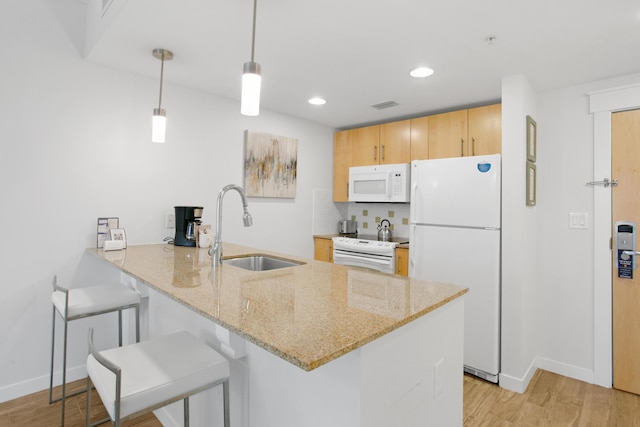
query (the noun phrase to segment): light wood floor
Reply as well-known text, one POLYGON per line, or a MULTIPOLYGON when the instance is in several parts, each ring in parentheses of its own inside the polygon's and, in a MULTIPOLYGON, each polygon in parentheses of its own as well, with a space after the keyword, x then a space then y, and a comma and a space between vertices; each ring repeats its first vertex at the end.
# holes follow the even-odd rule
POLYGON ((608 389, 551 373, 546 371, 538 370, 531 381, 525 393, 520 394, 506 390, 471 376, 464 375, 464 427, 489 426, 553 426, 640 427, 640 396, 613 389, 608 389))
MULTIPOLYGON (((612 389, 606 389, 545 371, 537 370, 526 392, 522 394, 514 393, 473 377, 464 375, 464 427, 489 426, 494 427, 505 426, 547 426, 640 427, 640 396, 635 395, 612 389)), ((54 427, 60 424, 60 403, 48 405, 47 390, 27 396, 0 404, 0 426, 54 427)), ((86 398, 83 394, 68 399, 67 404, 66 427, 84 426, 86 398)), ((129 427, 161 427, 160 423, 151 413, 122 424, 129 427)), ((94 390, 92 398, 92 418, 96 420, 105 417, 106 413, 94 390)), ((83 380, 73 383, 74 387, 84 387, 86 383, 83 380)))
MULTIPOLYGON (((0 427, 60 427, 61 415, 60 402, 48 404, 48 389, 39 392, 0 404, 0 427)), ((65 427, 85 427, 86 394, 82 394, 68 398, 65 407, 65 427)), ((122 427, 162 427, 162 425, 152 413, 149 413, 122 423, 122 427)), ((95 390, 93 390, 91 400, 91 417, 93 422, 106 418, 107 414, 95 390)), ((86 379, 67 384, 68 393, 86 388, 86 379)), ((60 391, 58 387, 54 391, 54 398, 60 395, 60 391)), ((112 423, 106 423, 101 425, 109 427, 112 423)))

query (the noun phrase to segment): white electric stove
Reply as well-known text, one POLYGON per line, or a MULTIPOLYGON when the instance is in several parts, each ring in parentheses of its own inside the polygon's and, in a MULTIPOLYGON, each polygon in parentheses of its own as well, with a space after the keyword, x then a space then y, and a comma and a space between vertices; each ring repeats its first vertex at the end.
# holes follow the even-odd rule
POLYGON ((391 241, 378 241, 376 235, 359 235, 355 236, 341 236, 333 237, 333 260, 334 264, 356 266, 393 274, 395 271, 395 249, 399 244, 408 243, 408 238, 392 238, 391 241))

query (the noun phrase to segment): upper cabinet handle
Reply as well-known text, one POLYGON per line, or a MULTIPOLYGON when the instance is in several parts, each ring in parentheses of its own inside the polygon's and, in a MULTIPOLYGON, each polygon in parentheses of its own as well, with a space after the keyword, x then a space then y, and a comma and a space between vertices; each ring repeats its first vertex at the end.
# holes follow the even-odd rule
POLYGON ((463 146, 464 142, 463 138, 460 138, 460 156, 462 157, 464 155, 463 150, 463 146))
POLYGON ((385 160, 385 146, 383 145, 381 145, 381 160, 385 160))
POLYGON ((373 159, 374 161, 377 160, 377 146, 375 145, 373 145, 373 159))
POLYGON ((476 155, 475 154, 475 138, 472 138, 472 156, 476 155))

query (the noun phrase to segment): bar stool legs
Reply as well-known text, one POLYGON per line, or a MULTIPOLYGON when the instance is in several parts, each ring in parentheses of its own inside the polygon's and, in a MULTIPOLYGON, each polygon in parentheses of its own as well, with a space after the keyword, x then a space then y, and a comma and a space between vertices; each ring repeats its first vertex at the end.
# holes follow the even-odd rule
POLYGON ((185 426, 189 426, 189 396, 196 394, 219 385, 223 385, 224 407, 224 427, 230 426, 229 404, 229 380, 230 370, 228 361, 221 355, 185 331, 159 337, 139 343, 102 351, 95 350, 91 328, 88 335, 89 353, 87 360, 87 409, 86 426, 93 426, 109 420, 116 427, 120 427, 120 422, 178 401, 183 400, 185 426), (90 425, 91 392, 91 384, 93 384, 107 411, 109 418, 90 425))
POLYGON ((122 310, 131 308, 135 310, 136 332, 136 342, 140 341, 139 312, 139 295, 133 290, 121 285, 107 285, 74 289, 70 290, 57 285, 57 276, 53 276, 53 294, 51 356, 49 394, 49 404, 61 401, 61 426, 64 426, 65 414, 65 402, 67 397, 71 397, 85 392, 85 390, 79 390, 67 396, 66 391, 67 350, 68 332, 68 323, 73 320, 111 312, 118 311, 118 326, 119 346, 122 346, 122 310), (64 324, 63 341, 62 382, 61 396, 53 399, 53 382, 55 345, 56 311, 60 314, 64 324))

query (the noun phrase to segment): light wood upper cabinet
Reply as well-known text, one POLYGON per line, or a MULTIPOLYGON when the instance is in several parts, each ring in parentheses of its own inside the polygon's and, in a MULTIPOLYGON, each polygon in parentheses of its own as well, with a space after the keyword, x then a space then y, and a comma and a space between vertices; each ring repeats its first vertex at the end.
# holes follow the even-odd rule
POLYGON ((470 155, 484 155, 501 153, 501 104, 496 104, 475 108, 468 110, 468 135, 470 155))
POLYGON ((429 159, 494 154, 501 153, 501 104, 495 104, 486 106, 429 116, 428 133, 428 144, 429 148, 428 155, 429 159))
POLYGON ((406 163, 410 162, 410 121, 408 120, 393 122, 349 130, 350 134, 349 139, 352 151, 351 166, 359 166, 383 164, 406 163))
POLYGON ((428 147, 429 136, 428 132, 429 116, 415 118, 410 120, 410 132, 411 136, 410 141, 410 160, 425 160, 429 158, 429 152, 428 147))
POLYGON ((404 120, 381 124, 380 127, 379 152, 378 154, 379 164, 388 164, 409 163, 411 160, 411 131, 410 120, 404 120))
POLYGON ((414 160, 418 160, 494 154, 501 153, 501 103, 486 106, 433 115, 336 132, 334 138, 334 202, 348 202, 348 183, 349 167, 383 164, 408 163, 414 160))
POLYGON ((428 151, 430 159, 442 158, 459 157, 467 155, 467 110, 462 110, 428 116, 428 151))
POLYGON ((334 158, 333 181, 333 202, 348 202, 348 188, 349 168, 351 165, 351 146, 349 143, 349 135, 351 131, 340 131, 335 133, 334 138, 334 158))
POLYGON ((351 146, 351 166, 359 166, 379 164, 380 126, 381 125, 375 125, 366 127, 353 129, 347 131, 349 136, 349 142, 351 146))

